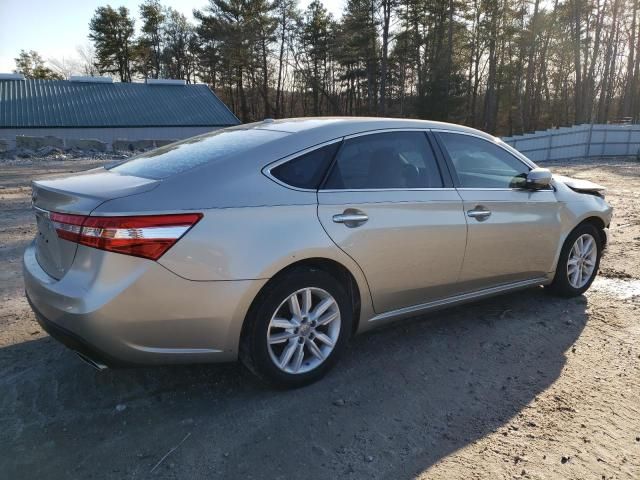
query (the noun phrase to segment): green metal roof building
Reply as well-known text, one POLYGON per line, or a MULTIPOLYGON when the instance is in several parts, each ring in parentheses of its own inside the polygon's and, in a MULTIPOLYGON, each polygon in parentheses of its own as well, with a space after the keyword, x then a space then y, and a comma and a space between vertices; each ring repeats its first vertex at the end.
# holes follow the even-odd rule
POLYGON ((163 144, 220 128, 240 124, 239 120, 205 84, 187 84, 183 81, 169 80, 150 80, 146 83, 113 83, 110 78, 98 77, 73 77, 69 80, 30 80, 18 75, 0 75, 0 149, 7 149, 36 147, 44 145, 71 148, 80 145, 105 145, 97 149, 133 149, 163 144))

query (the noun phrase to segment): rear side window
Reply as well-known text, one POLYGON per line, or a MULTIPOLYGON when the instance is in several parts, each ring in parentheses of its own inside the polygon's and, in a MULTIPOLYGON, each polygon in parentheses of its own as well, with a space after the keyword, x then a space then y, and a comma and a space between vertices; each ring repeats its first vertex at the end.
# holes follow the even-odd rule
POLYGON ((346 140, 338 153, 331 172, 324 189, 396 189, 419 188, 441 188, 443 184, 439 169, 431 147, 424 132, 411 131, 409 132, 392 132, 364 135, 346 140))
POLYGON ((286 133, 265 130, 250 129, 246 130, 220 130, 207 134, 194 137, 144 153, 130 160, 113 167, 112 171, 122 174, 154 179, 162 179, 228 156, 240 154, 287 135, 286 133))
POLYGON ((294 187, 314 190, 318 188, 341 142, 336 143, 311 151, 296 158, 271 169, 271 175, 286 184, 294 187))

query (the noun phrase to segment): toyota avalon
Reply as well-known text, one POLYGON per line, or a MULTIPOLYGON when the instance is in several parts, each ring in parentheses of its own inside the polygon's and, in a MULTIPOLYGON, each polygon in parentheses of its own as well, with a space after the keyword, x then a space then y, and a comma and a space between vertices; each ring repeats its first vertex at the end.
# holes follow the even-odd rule
POLYGON ((566 297, 584 294, 596 277, 612 214, 601 185, 553 175, 496 138, 471 128, 429 121, 365 118, 304 118, 253 123, 207 133, 142 154, 117 165, 33 183, 33 206, 37 222, 37 237, 23 254, 26 295, 43 328, 96 367, 240 360, 261 378, 277 386, 294 387, 316 381, 334 365, 352 335, 439 308, 541 284, 554 293, 566 297))

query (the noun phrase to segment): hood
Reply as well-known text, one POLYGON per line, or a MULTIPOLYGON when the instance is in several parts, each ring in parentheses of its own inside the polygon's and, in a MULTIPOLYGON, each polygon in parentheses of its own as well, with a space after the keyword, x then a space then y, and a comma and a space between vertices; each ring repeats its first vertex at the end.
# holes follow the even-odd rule
POLYGON ((554 181, 562 183, 571 189, 575 191, 580 193, 595 194, 603 197, 605 190, 606 192, 606 187, 595 183, 588 180, 577 179, 565 176, 553 174, 554 181))

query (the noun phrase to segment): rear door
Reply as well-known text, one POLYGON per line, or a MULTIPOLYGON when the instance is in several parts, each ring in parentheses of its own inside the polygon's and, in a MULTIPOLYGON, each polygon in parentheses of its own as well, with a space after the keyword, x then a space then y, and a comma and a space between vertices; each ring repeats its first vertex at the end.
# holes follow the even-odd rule
POLYGON ((338 152, 331 171, 318 193, 318 215, 323 226, 335 243, 359 264, 367 278, 376 312, 380 313, 428 302, 455 293, 466 242, 466 224, 460 197, 452 185, 450 178, 442 175, 425 131, 394 131, 371 133, 346 138, 338 152))
POLYGON ((438 142, 444 149, 460 195, 463 200, 468 223, 468 241, 460 282, 465 291, 469 291, 542 277, 552 270, 561 230, 560 217, 560 207, 553 189, 535 191, 524 189, 525 179, 531 167, 519 159, 498 143, 470 134, 454 132, 436 132, 438 142))

